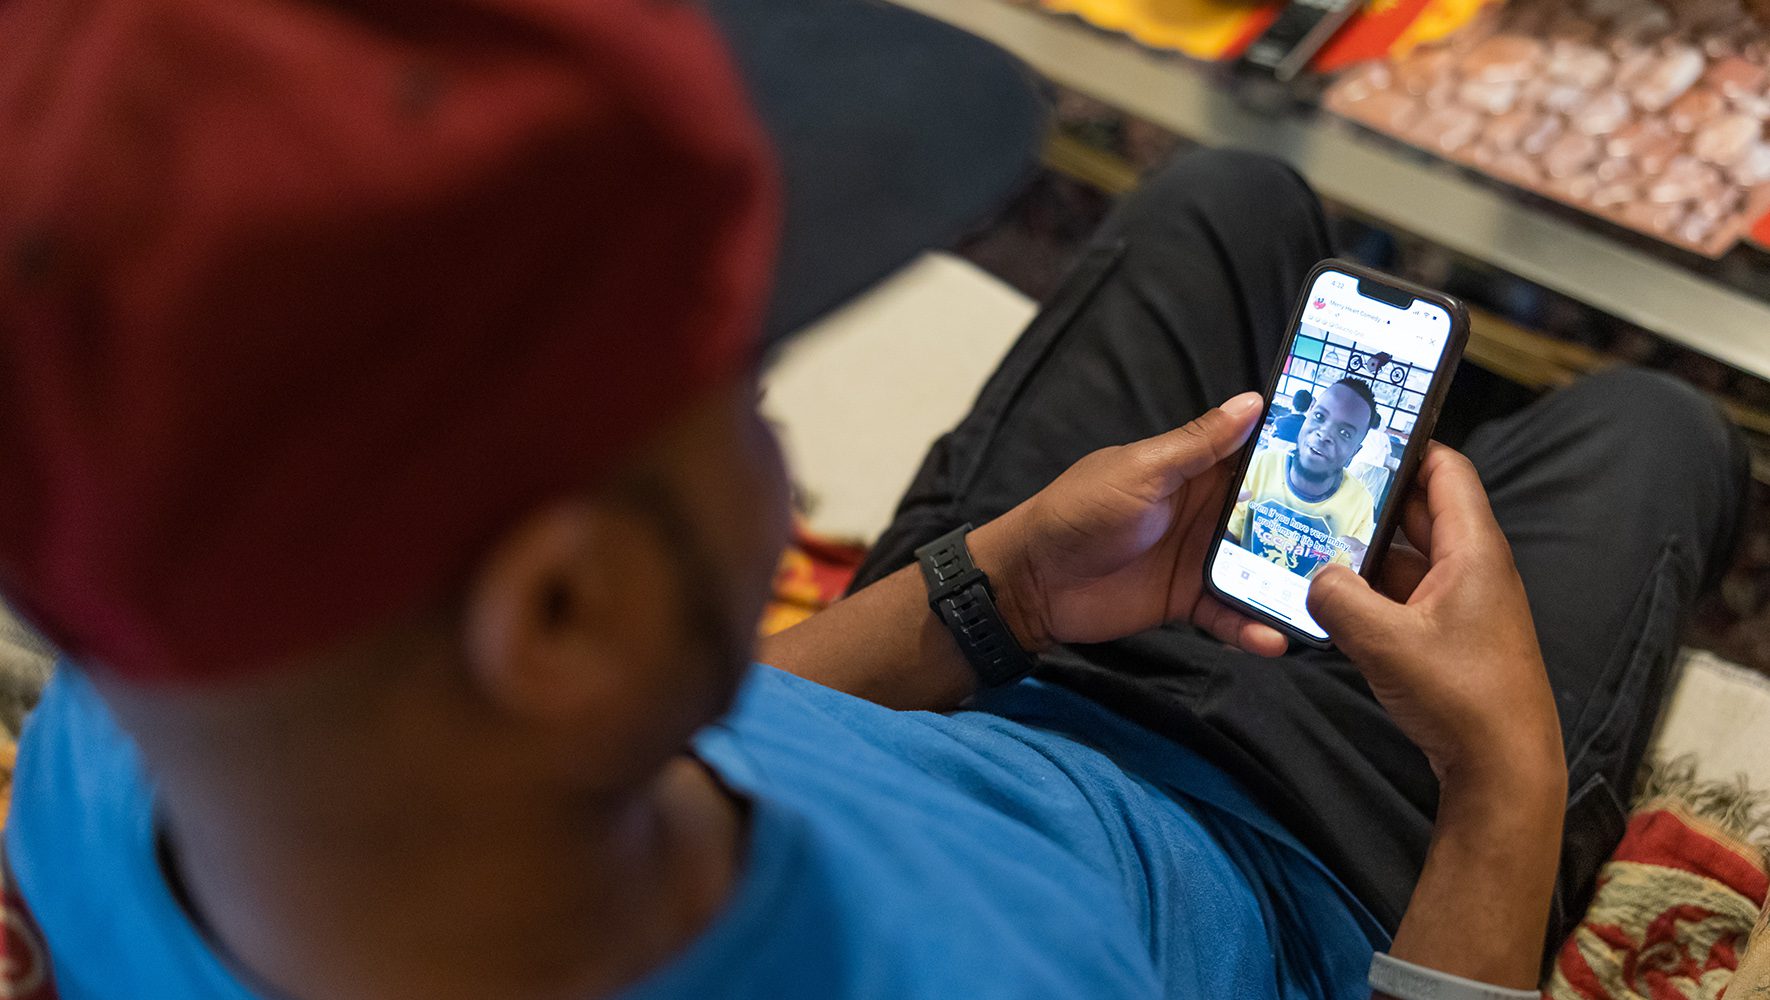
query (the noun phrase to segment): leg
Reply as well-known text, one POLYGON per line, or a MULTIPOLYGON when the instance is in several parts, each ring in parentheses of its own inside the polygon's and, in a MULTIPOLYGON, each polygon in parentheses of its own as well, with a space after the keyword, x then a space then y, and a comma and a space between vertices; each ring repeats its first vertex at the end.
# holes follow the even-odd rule
MULTIPOLYGON (((1072 276, 1016 344, 959 427, 935 444, 886 532, 855 579, 857 589, 910 562, 914 548, 968 520, 981 524, 1031 495, 1088 451, 1168 430, 1237 392, 1264 384, 1307 269, 1330 252, 1319 204, 1293 173, 1272 161, 1243 154, 1207 152, 1180 158, 1125 201, 1089 247, 1072 276)), ((1428 844, 1436 787, 1424 758, 1388 721, 1344 659, 1310 654, 1272 663, 1232 651, 1184 626, 1100 646, 1062 650, 1047 658, 1040 675, 1070 685, 1151 728, 1195 747, 1240 779, 1392 926, 1399 920, 1428 844)))
MULTIPOLYGON (((983 522, 1033 494, 1088 451, 1173 428, 1236 392, 1264 385, 1305 273, 1330 250, 1318 201, 1288 168, 1252 155, 1202 152, 1176 160, 1119 206, 1070 277, 984 387, 971 414, 931 450, 888 530, 854 580, 857 589, 910 562, 914 548, 966 521, 983 522)), ((1199 750, 1238 778, 1393 928, 1409 897, 1430 837, 1437 788, 1424 758, 1387 719, 1350 663, 1310 653, 1272 663, 1229 650, 1186 626, 1046 656, 1040 675, 1072 686, 1123 714, 1199 750)))
POLYGON ((1743 514, 1749 468, 1745 450, 1712 404, 1686 384, 1656 373, 1624 369, 1594 376, 1476 432, 1466 448, 1489 491, 1498 518, 1512 543, 1560 710, 1570 774, 1570 801, 1555 924, 1568 927, 1582 915, 1597 873, 1619 839, 1638 769, 1667 691, 1681 624, 1699 590, 1724 572, 1743 514))
POLYGON ((1260 386, 1273 361, 1290 306, 1310 267, 1329 252, 1320 206, 1295 174, 1273 161, 1246 154, 1212 151, 1179 158, 1124 201, 1098 233, 1065 285, 1021 336, 959 427, 935 444, 888 529, 858 573, 858 588, 910 562, 913 549, 966 520, 982 523, 1027 498, 1088 452, 1172 429, 1238 392, 1260 386))
MULTIPOLYGON (((1293 174, 1259 158, 1207 153, 1177 162, 1124 204, 982 392, 973 413, 935 447, 856 583, 859 587, 909 562, 913 548, 966 520, 982 522, 1026 498, 1087 451, 1172 428, 1237 391, 1259 385, 1273 361, 1287 310, 1309 265, 1329 253, 1317 205, 1293 174)), ((1588 814, 1620 818, 1619 799, 1658 705, 1675 622, 1689 602, 1696 576, 1724 564, 1728 532, 1712 527, 1737 515, 1737 453, 1701 398, 1667 379, 1617 375, 1553 396, 1478 435, 1470 447, 1518 550, 1566 722, 1576 794, 1569 820, 1569 860, 1557 906, 1576 919, 1595 867, 1578 859, 1606 856, 1615 838, 1588 814), (1552 615, 1634 580, 1643 610, 1602 619, 1552 615), (1698 567, 1682 575, 1655 571, 1661 555, 1617 540, 1656 540, 1669 533, 1688 540, 1674 547, 1698 567), (1644 419, 1603 419, 1620 393, 1644 419), (1587 511, 1585 535, 1568 531, 1559 516, 1570 508, 1587 511), (1591 667, 1573 654, 1594 649, 1604 636, 1605 667, 1591 667), (1588 511, 1608 505, 1609 532, 1588 511), (1569 420, 1568 408, 1598 419, 1569 420)), ((1248 657, 1181 627, 1160 629, 1116 643, 1060 650, 1046 659, 1042 673, 1206 754, 1245 784, 1392 928, 1406 907, 1430 838, 1438 787, 1424 759, 1378 708, 1355 668, 1337 655, 1308 652, 1271 662, 1248 657)))

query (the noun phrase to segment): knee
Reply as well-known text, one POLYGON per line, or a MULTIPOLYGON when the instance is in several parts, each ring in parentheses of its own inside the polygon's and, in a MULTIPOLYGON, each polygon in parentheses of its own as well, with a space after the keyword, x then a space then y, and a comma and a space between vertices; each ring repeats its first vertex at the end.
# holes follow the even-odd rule
POLYGON ((1596 425, 1608 426, 1618 442, 1654 464, 1672 468, 1681 467, 1692 473, 1715 469, 1725 477, 1740 478, 1747 466, 1742 440, 1715 402, 1691 385, 1665 373, 1630 367, 1619 367, 1590 375, 1564 390, 1585 408, 1596 425))
POLYGON ((1665 374, 1634 368, 1617 368, 1587 377, 1562 392, 1571 395, 1577 411, 1568 415, 1577 425, 1590 428, 1605 438, 1593 449, 1612 466, 1639 471, 1632 478, 1638 502, 1662 511, 1688 509, 1695 515, 1693 540, 1699 547, 1698 584, 1711 587, 1727 569, 1746 514, 1751 473, 1750 458, 1742 436, 1712 400, 1686 382, 1665 374))
POLYGON ((1317 200, 1300 176, 1284 163, 1264 155, 1240 150, 1200 148, 1177 155, 1147 177, 1139 188, 1139 196, 1151 200, 1156 206, 1176 209, 1234 203, 1297 200, 1313 204, 1317 200))
POLYGON ((1726 437, 1727 423, 1714 402, 1687 382, 1665 373, 1631 366, 1619 366, 1592 374, 1576 382, 1565 391, 1603 413, 1608 419, 1622 423, 1632 430, 1654 430, 1656 435, 1699 442, 1726 437))
POLYGON ((1254 235, 1321 231, 1323 214, 1318 198, 1297 173, 1279 161, 1263 155, 1238 150, 1198 149, 1179 155, 1149 175, 1127 201, 1127 209, 1134 219, 1149 220, 1159 226, 1164 220, 1203 217, 1232 231, 1237 230, 1254 235))

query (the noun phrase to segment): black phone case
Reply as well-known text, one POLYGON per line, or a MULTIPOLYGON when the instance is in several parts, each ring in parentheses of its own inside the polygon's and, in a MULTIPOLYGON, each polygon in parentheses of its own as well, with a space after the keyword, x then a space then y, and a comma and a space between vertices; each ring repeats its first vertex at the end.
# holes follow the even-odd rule
MULTIPOLYGON (((1363 282, 1368 280, 1440 306, 1451 316, 1451 329, 1443 360, 1429 386, 1388 495, 1396 501, 1387 503, 1374 529, 1371 543, 1359 572, 1365 578, 1373 581, 1386 555, 1408 490, 1435 427, 1437 418, 1464 351, 1469 333, 1469 316, 1462 302, 1451 296, 1406 281, 1365 266, 1340 259, 1319 261, 1306 277, 1290 318, 1288 330, 1278 353, 1279 360, 1265 385, 1263 407, 1256 429, 1263 424, 1272 407, 1277 386, 1292 344, 1298 335, 1310 290, 1321 273, 1328 270, 1340 271, 1363 282)), ((1225 503, 1216 524, 1210 559, 1203 566, 1203 584, 1207 593, 1246 616, 1273 627, 1294 640, 1317 649, 1333 649, 1331 638, 1323 642, 1298 630, 1286 622, 1215 587, 1211 572, 1218 546, 1234 508, 1240 484, 1253 457, 1258 438, 1257 430, 1241 451, 1225 503)))

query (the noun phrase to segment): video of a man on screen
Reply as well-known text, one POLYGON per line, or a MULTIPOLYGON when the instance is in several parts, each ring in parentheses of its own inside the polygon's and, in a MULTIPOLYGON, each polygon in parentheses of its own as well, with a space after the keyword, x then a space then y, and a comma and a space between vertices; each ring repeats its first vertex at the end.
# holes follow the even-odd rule
POLYGON ((1359 570, 1370 544, 1380 509, 1419 411, 1432 372, 1305 324, 1287 360, 1275 401, 1242 484, 1225 533, 1236 545, 1308 579, 1323 566, 1335 562, 1359 570))

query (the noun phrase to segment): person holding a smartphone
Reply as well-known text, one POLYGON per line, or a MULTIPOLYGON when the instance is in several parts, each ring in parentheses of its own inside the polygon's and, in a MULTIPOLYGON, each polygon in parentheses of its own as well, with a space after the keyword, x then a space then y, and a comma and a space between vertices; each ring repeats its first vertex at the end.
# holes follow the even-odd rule
MULTIPOLYGON (((1426 304, 1414 329, 1425 349, 1403 354, 1393 324, 1330 324, 1336 305, 1401 321, 1367 302, 1355 269, 1334 261, 1320 204, 1291 170, 1255 156, 1207 151, 1178 159, 1121 202, 954 430, 936 443, 846 600, 763 648, 782 664, 845 664, 831 682, 906 707, 946 707, 977 691, 976 674, 902 670, 914 645, 842 641, 897 586, 906 602, 923 590, 912 571, 916 549, 969 521, 979 566, 996 559, 1001 608, 1024 646, 1039 653, 1038 677, 1077 692, 1222 766, 1396 934, 1388 953, 1424 967, 1525 991, 1582 914, 1599 869, 1620 836, 1635 775, 1669 684, 1681 616, 1726 565, 1743 516, 1748 467, 1739 437, 1703 395, 1669 376, 1624 368, 1588 378, 1475 431, 1459 452, 1416 435, 1443 396, 1462 331, 1455 304, 1417 287, 1401 289, 1426 304), (1346 375, 1372 383, 1385 438, 1407 447, 1378 497, 1403 537, 1363 575, 1329 560, 1286 597, 1284 618, 1213 594, 1206 567, 1233 568, 1234 539, 1217 534, 1243 500, 1248 443, 1271 399, 1308 388, 1316 397, 1346 375)), ((1210 580, 1224 593, 1245 592, 1239 570, 1210 580)), ((1379 523, 1370 549, 1388 541, 1379 523)))

